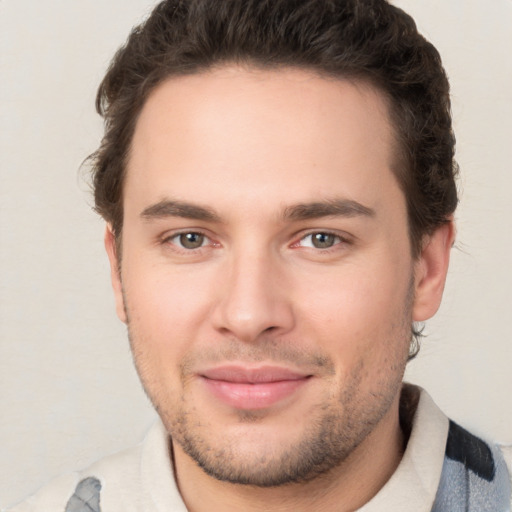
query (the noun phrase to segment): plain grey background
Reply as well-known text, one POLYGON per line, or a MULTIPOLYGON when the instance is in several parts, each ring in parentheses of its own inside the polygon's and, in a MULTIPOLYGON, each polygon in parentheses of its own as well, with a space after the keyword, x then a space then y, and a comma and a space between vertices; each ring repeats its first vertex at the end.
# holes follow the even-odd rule
MULTIPOLYGON (((61 472, 82 467, 101 456, 138 442, 155 417, 133 370, 124 327, 115 316, 108 269, 102 243, 103 223, 91 210, 92 201, 86 182, 78 171, 81 163, 100 141, 102 126, 93 106, 95 90, 115 49, 124 41, 130 28, 142 19, 155 2, 148 0, 25 0, 0 0, 1 77, 0 82, 0 272, 0 507, 15 502, 61 472)), ((444 303, 436 318, 428 323, 420 357, 409 366, 407 378, 426 387, 437 402, 452 418, 486 437, 512 444, 512 347, 508 332, 512 313, 512 171, 512 60, 512 0, 395 0, 415 17, 422 31, 441 51, 452 85, 454 115, 460 165, 462 201, 457 215, 459 248, 454 250, 444 303)))

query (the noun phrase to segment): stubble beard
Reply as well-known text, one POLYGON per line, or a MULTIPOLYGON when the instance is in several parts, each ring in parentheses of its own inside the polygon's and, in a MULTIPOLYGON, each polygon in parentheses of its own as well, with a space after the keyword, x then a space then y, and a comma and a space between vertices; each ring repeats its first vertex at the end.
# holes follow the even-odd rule
MULTIPOLYGON (((387 344, 392 349, 386 358, 386 365, 379 369, 380 376, 371 388, 362 394, 361 389, 367 370, 362 359, 343 380, 341 388, 336 395, 327 397, 315 407, 315 415, 308 414, 309 425, 305 428, 300 438, 288 446, 281 445, 274 450, 247 456, 243 448, 221 434, 220 439, 212 439, 200 414, 187 400, 186 396, 168 397, 166 391, 151 379, 148 360, 144 353, 144 340, 136 337, 128 322, 128 332, 135 364, 145 391, 161 418, 171 437, 171 446, 177 445, 209 475, 218 480, 231 483, 266 488, 307 482, 326 474, 343 463, 372 432, 389 411, 400 391, 408 354, 410 339, 412 288, 411 284, 404 313, 387 344)), ((294 354, 294 349, 271 348, 280 345, 274 340, 253 356, 252 360, 283 360, 283 354, 294 354)), ((265 420, 265 413, 241 411, 238 416, 239 424, 255 423, 265 420)), ((323 357, 321 363, 326 374, 335 372, 335 365, 330 359, 323 357)), ((242 355, 246 350, 245 346, 235 343, 235 351, 242 355)), ((182 374, 182 390, 185 378, 182 374)), ((287 360, 294 361, 293 355, 287 360)))
MULTIPOLYGON (((388 385, 381 393, 372 395, 372 403, 367 403, 367 408, 362 412, 351 406, 356 385, 343 390, 337 403, 317 407, 318 411, 314 419, 307 415, 310 422, 298 441, 289 446, 280 445, 272 452, 266 452, 249 457, 230 439, 224 439, 223 445, 214 445, 189 421, 190 413, 182 409, 173 419, 166 417, 165 421, 172 436, 172 442, 179 444, 183 451, 190 457, 209 475, 219 480, 235 484, 248 485, 266 488, 308 482, 328 473, 342 464, 367 437, 388 411, 400 388, 401 380, 397 383, 388 385)), ((259 420, 250 414, 239 414, 239 422, 251 423, 259 420)))
MULTIPOLYGON (((276 447, 261 446, 261 451, 247 450, 243 439, 231 439, 221 433, 216 437, 212 436, 207 421, 187 399, 185 394, 179 397, 166 397, 163 388, 156 392, 157 387, 144 370, 149 366, 140 363, 147 360, 134 345, 131 332, 130 337, 136 366, 145 390, 171 436, 172 445, 177 445, 209 475, 218 480, 235 484, 248 485, 266 488, 310 481, 329 472, 343 463, 369 435, 388 412, 400 390, 408 350, 403 350, 400 359, 392 356, 389 361, 393 368, 382 368, 382 377, 364 396, 359 392, 367 370, 361 361, 343 381, 342 389, 333 396, 323 396, 313 410, 306 413, 308 424, 298 438, 290 442, 286 439, 276 447)), ((266 420, 266 412, 240 411, 237 418, 240 425, 256 424, 266 420)), ((325 359, 322 364, 334 367, 331 361, 325 359)))

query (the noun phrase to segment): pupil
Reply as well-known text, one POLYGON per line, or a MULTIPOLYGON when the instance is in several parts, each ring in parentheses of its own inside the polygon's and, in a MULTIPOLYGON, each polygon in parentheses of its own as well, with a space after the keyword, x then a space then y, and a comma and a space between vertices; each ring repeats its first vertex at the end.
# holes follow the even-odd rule
POLYGON ((182 246, 189 249, 193 249, 198 248, 202 246, 204 240, 204 236, 198 233, 186 233, 181 235, 180 236, 180 242, 182 246))
POLYGON ((313 245, 317 248, 327 248, 332 246, 334 242, 334 235, 325 233, 316 233, 313 237, 313 245))

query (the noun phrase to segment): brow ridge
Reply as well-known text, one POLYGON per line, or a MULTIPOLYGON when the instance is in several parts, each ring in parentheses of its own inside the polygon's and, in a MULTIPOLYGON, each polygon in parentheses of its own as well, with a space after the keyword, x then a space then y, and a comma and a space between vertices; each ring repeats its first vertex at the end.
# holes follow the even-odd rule
MULTIPOLYGON (((286 207, 283 212, 283 219, 290 221, 300 221, 331 216, 339 216, 349 218, 361 216, 366 217, 374 217, 376 211, 356 201, 347 199, 331 199, 331 200, 302 203, 286 207)), ((155 219, 160 219, 168 217, 176 217, 213 222, 220 222, 221 220, 219 216, 216 212, 209 208, 186 202, 175 200, 165 199, 144 209, 141 214, 141 217, 148 220, 155 219)))
POLYGON ((298 204, 286 208, 284 212, 284 218, 295 221, 305 220, 331 216, 340 216, 350 218, 361 216, 366 217, 375 217, 375 210, 356 201, 347 199, 332 199, 330 200, 298 204))
POLYGON ((220 220, 219 216, 212 210, 208 208, 182 201, 165 199, 146 208, 141 212, 141 217, 148 220, 153 219, 159 219, 169 217, 178 217, 196 220, 200 220, 214 222, 219 222, 220 220))

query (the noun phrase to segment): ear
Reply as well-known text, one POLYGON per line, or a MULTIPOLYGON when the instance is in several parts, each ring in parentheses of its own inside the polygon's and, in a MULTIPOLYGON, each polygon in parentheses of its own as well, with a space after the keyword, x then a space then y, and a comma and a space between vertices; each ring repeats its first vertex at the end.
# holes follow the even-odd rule
POLYGON ((421 253, 415 265, 415 294, 413 310, 413 321, 419 322, 427 320, 435 314, 440 306, 448 269, 450 253, 455 237, 455 226, 452 216, 447 221, 447 222, 436 229, 433 234, 427 237, 424 241, 421 253))
POLYGON ((120 269, 118 256, 117 254, 116 239, 110 224, 107 224, 104 239, 105 248, 109 259, 111 271, 111 281, 114 293, 116 305, 116 311, 119 318, 122 322, 127 323, 127 317, 124 302, 120 269))

